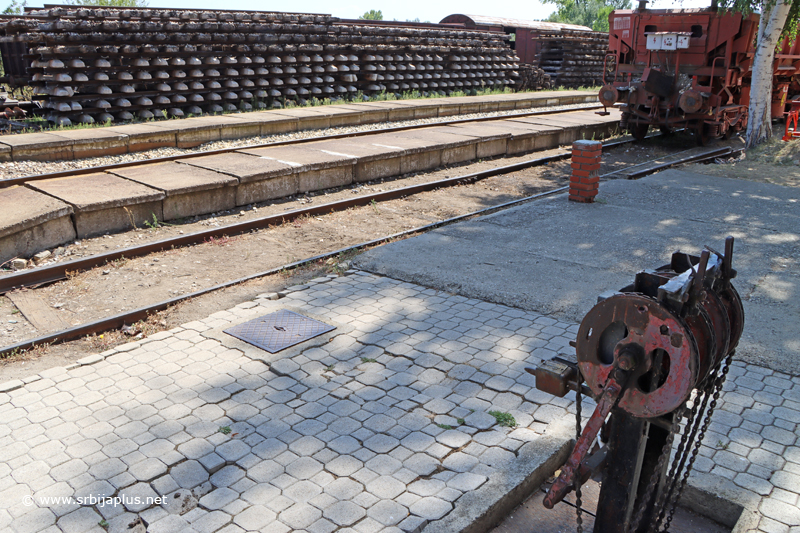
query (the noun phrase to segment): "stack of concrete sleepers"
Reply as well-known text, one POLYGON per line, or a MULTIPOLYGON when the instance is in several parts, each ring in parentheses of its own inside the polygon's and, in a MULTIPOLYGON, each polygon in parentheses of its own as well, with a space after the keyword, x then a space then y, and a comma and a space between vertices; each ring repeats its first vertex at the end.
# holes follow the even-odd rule
POLYGON ((602 85, 603 73, 603 64, 608 45, 608 33, 568 30, 563 30, 558 32, 548 33, 542 32, 535 38, 541 42, 541 47, 535 63, 550 76, 553 86, 562 86, 570 88, 598 86, 602 85))
POLYGON ((128 9, 63 6, 27 11, 23 17, 0 20, 0 42, 26 43, 26 73, 14 77, 15 85, 31 84, 36 99, 42 100, 48 119, 57 124, 104 122, 206 114, 284 106, 289 100, 303 106, 314 98, 344 99, 383 92, 430 91, 446 93, 484 87, 501 87, 514 84, 518 60, 502 33, 441 28, 364 26, 339 22, 329 15, 260 12, 188 11, 165 9, 128 9))

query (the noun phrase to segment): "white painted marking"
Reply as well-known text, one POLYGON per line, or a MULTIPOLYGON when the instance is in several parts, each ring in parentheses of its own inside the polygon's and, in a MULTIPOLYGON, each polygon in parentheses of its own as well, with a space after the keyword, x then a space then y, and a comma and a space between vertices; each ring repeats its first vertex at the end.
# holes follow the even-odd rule
POLYGON ((402 150, 402 147, 393 146, 380 144, 374 143, 371 144, 374 146, 383 147, 387 148, 394 149, 402 150))
POLYGON ((280 159, 264 156, 258 156, 262 158, 275 161, 288 165, 292 167, 302 167, 303 165, 299 163, 289 161, 279 160, 280 159))
POLYGON ((350 158, 356 158, 356 156, 351 155, 347 154, 334 152, 333 151, 323 150, 319 150, 327 154, 332 155, 345 157, 350 158))

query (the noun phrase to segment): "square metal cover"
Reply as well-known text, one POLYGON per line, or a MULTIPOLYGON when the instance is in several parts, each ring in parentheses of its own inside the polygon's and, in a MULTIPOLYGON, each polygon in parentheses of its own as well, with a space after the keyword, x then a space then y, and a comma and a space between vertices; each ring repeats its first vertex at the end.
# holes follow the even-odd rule
POLYGON ((333 330, 336 328, 320 321, 286 310, 280 310, 224 330, 224 332, 237 338, 272 353, 278 352, 284 349, 333 330))

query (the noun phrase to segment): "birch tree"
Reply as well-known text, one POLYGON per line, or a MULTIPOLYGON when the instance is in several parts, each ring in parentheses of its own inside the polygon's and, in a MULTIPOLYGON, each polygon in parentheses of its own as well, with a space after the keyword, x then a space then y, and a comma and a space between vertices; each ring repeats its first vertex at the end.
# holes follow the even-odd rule
POLYGON ((723 0, 720 5, 733 10, 746 12, 755 11, 760 12, 760 19, 755 46, 755 54, 752 68, 750 101, 745 142, 747 148, 755 146, 771 138, 772 134, 771 109, 774 65, 776 48, 783 38, 796 38, 800 11, 800 0, 723 0))

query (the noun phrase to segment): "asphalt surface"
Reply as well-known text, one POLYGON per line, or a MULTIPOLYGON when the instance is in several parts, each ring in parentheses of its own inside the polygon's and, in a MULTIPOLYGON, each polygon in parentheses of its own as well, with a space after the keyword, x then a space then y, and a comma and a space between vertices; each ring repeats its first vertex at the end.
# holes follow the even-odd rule
POLYGON ((371 250, 354 261, 358 268, 450 292, 578 321, 592 308, 599 294, 628 285, 638 271, 667 264, 673 251, 698 253, 705 244, 721 251, 728 234, 736 238, 733 264, 740 274, 733 283, 743 298, 746 317, 745 329, 737 354, 744 361, 795 375, 800 374, 800 204, 800 190, 768 184, 669 170, 635 181, 612 181, 601 183, 597 204, 568 203, 566 195, 558 195, 470 221, 447 226, 422 235, 371 250))

